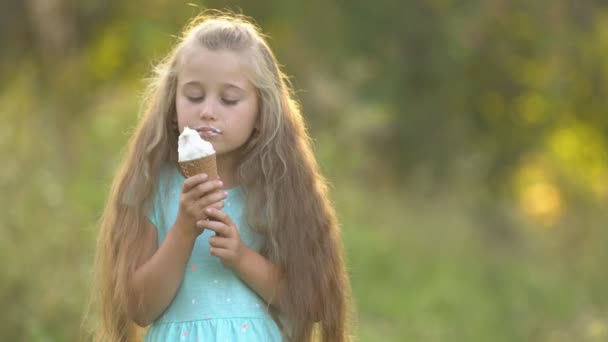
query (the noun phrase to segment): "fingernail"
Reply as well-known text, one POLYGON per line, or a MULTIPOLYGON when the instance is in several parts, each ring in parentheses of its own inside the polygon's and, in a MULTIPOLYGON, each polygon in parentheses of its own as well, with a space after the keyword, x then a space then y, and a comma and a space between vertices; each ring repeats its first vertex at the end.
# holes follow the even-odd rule
POLYGON ((225 196, 229 196, 228 195, 227 191, 223 191, 223 193, 225 196))
POLYGON ((223 182, 221 181, 220 180, 218 184, 221 186, 223 186, 223 182))
POLYGON ((211 213, 212 211, 212 209, 211 208, 207 208, 206 211, 206 212, 211 213))

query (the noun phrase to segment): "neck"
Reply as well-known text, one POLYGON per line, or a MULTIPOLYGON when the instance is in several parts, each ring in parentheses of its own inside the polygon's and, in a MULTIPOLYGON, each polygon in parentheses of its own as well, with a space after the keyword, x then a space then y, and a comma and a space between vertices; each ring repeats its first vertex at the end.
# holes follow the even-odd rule
POLYGON ((223 183, 223 188, 228 189, 233 188, 239 185, 238 182, 236 173, 237 165, 237 160, 233 154, 226 155, 221 155, 216 156, 217 167, 218 169, 218 174, 223 183))

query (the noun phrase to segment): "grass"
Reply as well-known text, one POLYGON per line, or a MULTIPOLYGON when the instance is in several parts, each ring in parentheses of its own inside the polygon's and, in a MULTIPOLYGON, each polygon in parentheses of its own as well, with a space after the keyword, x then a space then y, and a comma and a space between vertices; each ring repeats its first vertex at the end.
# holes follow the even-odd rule
POLYGON ((593 288, 606 281, 606 277, 601 277, 601 262, 592 262, 585 271, 572 272, 580 267, 580 260, 560 256, 561 249, 547 248, 560 237, 549 234, 542 236, 524 235, 525 231, 536 229, 521 222, 516 238, 495 241, 490 229, 477 219, 474 195, 453 195, 465 193, 457 185, 439 194, 425 196, 373 189, 371 185, 344 182, 336 185, 338 209, 342 217, 344 238, 357 313, 356 334, 359 341, 377 341, 379 336, 388 341, 596 341, 607 339, 605 295, 596 292, 601 299, 589 300, 589 294, 595 292, 593 288))

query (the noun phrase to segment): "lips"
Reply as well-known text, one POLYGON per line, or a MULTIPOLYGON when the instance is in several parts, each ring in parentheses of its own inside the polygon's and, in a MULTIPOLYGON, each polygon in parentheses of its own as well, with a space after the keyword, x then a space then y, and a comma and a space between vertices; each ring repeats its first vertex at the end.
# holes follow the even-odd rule
POLYGON ((210 138, 218 135, 221 134, 221 130, 215 127, 211 126, 204 126, 206 127, 201 127, 196 129, 201 137, 206 138, 210 138))

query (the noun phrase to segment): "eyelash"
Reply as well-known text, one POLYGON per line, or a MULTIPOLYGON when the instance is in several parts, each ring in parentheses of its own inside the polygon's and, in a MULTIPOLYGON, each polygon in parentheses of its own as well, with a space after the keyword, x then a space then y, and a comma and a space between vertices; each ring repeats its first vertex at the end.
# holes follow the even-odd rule
POLYGON ((203 97, 197 97, 195 98, 191 97, 187 97, 187 98, 190 102, 194 102, 195 103, 199 102, 203 100, 203 97))
MULTIPOLYGON (((220 101, 226 105, 231 106, 235 105, 240 101, 236 100, 229 100, 223 99, 220 101)), ((196 103, 200 102, 205 98, 203 97, 194 97, 196 98, 191 97, 187 97, 187 99, 191 102, 196 103)))
POLYGON ((238 102, 238 100, 230 100, 222 99, 222 101, 225 105, 232 106, 237 104, 238 102))

